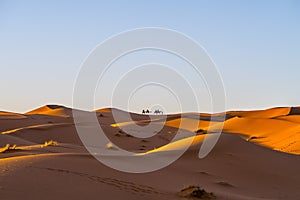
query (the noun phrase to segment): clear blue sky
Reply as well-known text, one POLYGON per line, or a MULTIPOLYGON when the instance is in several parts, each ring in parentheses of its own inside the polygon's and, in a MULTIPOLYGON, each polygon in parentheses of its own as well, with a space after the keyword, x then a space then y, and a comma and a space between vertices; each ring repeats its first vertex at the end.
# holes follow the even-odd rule
POLYGON ((204 46, 217 65, 223 78, 227 95, 227 109, 251 109, 290 105, 300 105, 300 2, 287 0, 227 1, 187 1, 157 0, 145 1, 141 0, 121 1, 32 1, 0 0, 0 69, 1 74, 0 85, 0 110, 23 112, 42 105, 51 103, 72 106, 72 99, 73 85, 81 64, 91 50, 98 44, 110 36, 129 29, 144 27, 162 27, 177 30, 191 37, 204 46))

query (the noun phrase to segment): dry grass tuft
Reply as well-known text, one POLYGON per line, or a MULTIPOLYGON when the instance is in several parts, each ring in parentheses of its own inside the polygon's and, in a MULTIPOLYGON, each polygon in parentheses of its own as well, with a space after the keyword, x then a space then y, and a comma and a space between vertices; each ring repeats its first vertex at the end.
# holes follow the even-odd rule
POLYGON ((0 148, 0 153, 6 153, 13 150, 18 150, 17 145, 14 145, 6 144, 6 146, 2 148, 0 148))
POLYGON ((53 146, 57 146, 58 144, 58 142, 51 140, 50 141, 46 141, 42 146, 42 147, 53 146))
POLYGON ((106 146, 107 149, 112 150, 118 150, 116 146, 114 146, 114 144, 110 142, 110 144, 109 142, 106 146))

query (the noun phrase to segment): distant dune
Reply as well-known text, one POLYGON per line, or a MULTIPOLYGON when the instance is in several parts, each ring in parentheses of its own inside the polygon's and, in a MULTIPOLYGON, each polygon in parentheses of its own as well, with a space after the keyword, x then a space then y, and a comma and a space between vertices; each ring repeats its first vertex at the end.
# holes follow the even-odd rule
MULTIPOLYGON (((163 116, 159 115, 151 116, 153 123, 150 130, 154 135, 148 138, 132 137, 131 132, 137 135, 145 133, 136 127, 146 128, 151 121, 150 116, 130 113, 132 120, 127 120, 128 113, 119 109, 106 108, 94 111, 101 126, 112 143, 107 145, 97 147, 109 154, 116 149, 110 147, 117 146, 132 152, 133 156, 142 156, 150 155, 161 159, 166 156, 175 154, 179 150, 189 148, 182 157, 168 167, 155 172, 143 174, 130 174, 119 172, 103 165, 88 153, 77 134, 72 115, 72 109, 63 106, 53 105, 47 105, 23 114, 4 112, 0 112, 0 197, 7 200, 22 199, 90 199, 161 200, 202 199, 191 196, 193 192, 192 188, 199 186, 208 192, 214 193, 208 198, 238 200, 256 200, 271 199, 294 200, 300 198, 300 177, 299 173, 300 159, 300 107, 273 108, 265 110, 251 111, 232 111, 217 114, 193 113, 176 114, 163 116), (203 159, 198 159, 198 153, 204 139, 209 139, 215 131, 220 131, 223 127, 220 139, 211 153, 203 159), (183 130, 184 136, 173 141, 179 128, 183 130), (181 193, 191 191, 190 198, 183 198, 181 193), (119 116, 120 121, 116 122, 112 114, 119 116), (210 121, 213 115, 215 121, 210 121), (188 186, 189 189, 181 191, 188 186)), ((128 158, 120 158, 120 162, 128 162, 128 158)), ((116 159, 112 155, 109 159, 116 159)))
POLYGON ((46 115, 62 117, 70 117, 72 114, 72 109, 63 106, 55 105, 47 105, 33 110, 26 113, 24 114, 29 115, 46 115))
POLYGON ((285 116, 289 114, 291 110, 291 108, 289 107, 283 107, 279 108, 273 108, 265 110, 246 111, 230 111, 226 113, 233 116, 241 117, 254 118, 268 118, 268 119, 281 116, 285 116))
POLYGON ((9 112, 6 112, 0 111, 0 119, 22 119, 26 118, 26 116, 21 114, 9 112))

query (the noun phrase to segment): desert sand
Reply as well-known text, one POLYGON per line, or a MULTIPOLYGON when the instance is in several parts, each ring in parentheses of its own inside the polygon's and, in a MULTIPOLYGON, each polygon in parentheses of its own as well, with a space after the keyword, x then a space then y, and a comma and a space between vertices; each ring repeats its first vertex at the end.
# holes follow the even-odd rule
MULTIPOLYGON (((163 116, 159 115, 153 116, 155 124, 160 128, 163 124, 163 129, 150 138, 136 138, 120 129, 126 127, 135 132, 134 125, 144 126, 149 123, 150 116, 131 113, 132 121, 115 122, 112 115, 112 110, 121 117, 127 112, 109 108, 92 111, 96 113, 100 124, 113 144, 140 156, 174 152, 185 148, 192 143, 189 149, 176 161, 165 168, 154 172, 141 174, 124 173, 110 168, 102 164, 87 152, 76 131, 71 108, 55 105, 47 105, 24 114, 0 112, 0 198, 5 200, 26 199, 30 200, 35 199, 72 199, 151 200, 210 199, 255 200, 272 199, 295 200, 300 199, 300 175, 299 171, 300 161, 300 107, 275 108, 256 111, 230 111, 226 113, 222 134, 217 144, 210 154, 203 159, 198 159, 198 153, 204 138, 211 135, 207 128, 211 125, 213 130, 220 130, 222 122, 218 120, 210 121, 211 114, 199 113, 188 113, 163 116), (192 192, 198 186, 213 195, 198 197, 192 192), (179 127, 186 133, 186 137, 170 142, 174 137, 179 127), (196 129, 191 124, 199 123, 196 129), (184 126, 180 127, 180 122, 184 122, 184 126), (166 118, 165 124, 162 118, 166 118)), ((102 146, 107 152, 114 151, 107 146, 102 146)), ((214 116, 225 116, 224 112, 214 116)))

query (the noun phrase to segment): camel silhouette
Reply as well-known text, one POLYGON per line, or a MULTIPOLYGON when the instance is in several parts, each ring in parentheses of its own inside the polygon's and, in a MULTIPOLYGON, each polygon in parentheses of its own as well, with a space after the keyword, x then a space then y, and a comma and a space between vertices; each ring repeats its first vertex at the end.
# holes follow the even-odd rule
POLYGON ((157 108, 154 112, 154 114, 162 114, 163 116, 163 111, 162 111, 158 109, 157 108))

